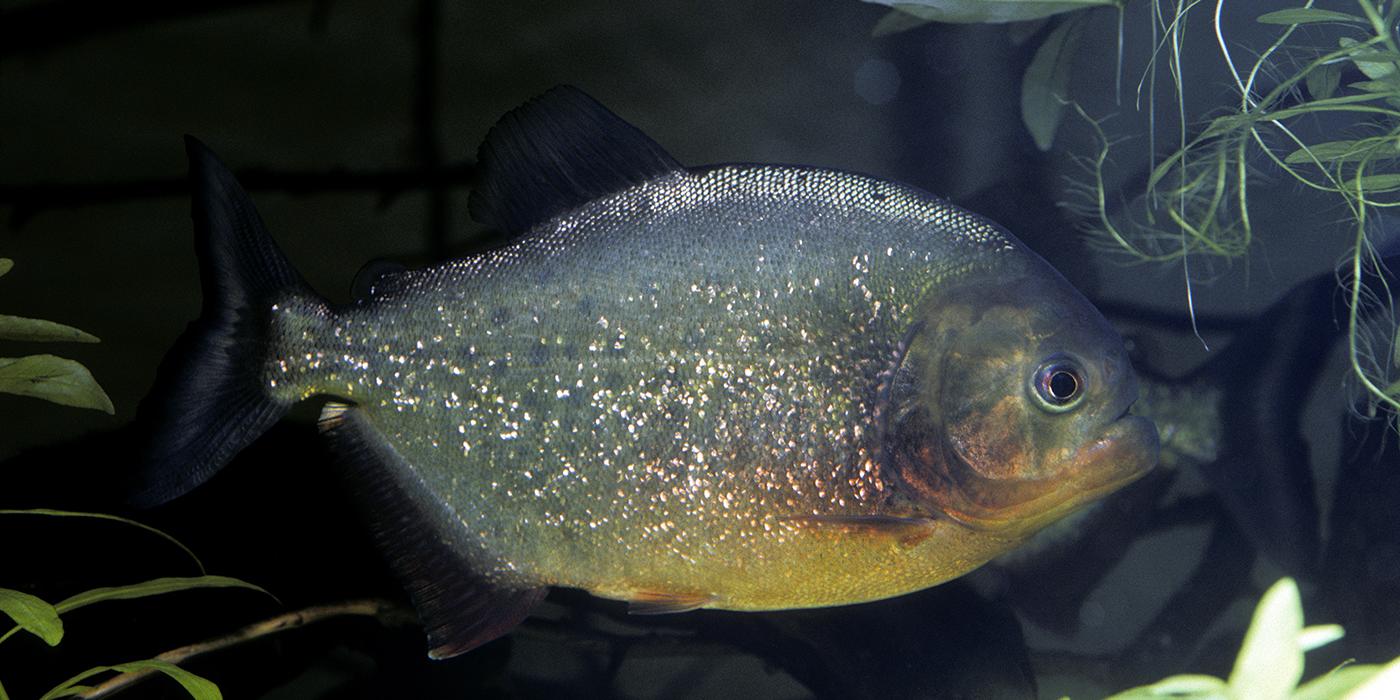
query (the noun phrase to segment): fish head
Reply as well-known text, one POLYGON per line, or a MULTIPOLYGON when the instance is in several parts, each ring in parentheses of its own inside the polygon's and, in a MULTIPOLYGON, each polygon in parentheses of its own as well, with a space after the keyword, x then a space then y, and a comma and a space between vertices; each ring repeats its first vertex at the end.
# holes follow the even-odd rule
POLYGON ((1151 420, 1128 413, 1138 394, 1138 384, 1120 336, 1093 306, 1052 269, 1037 258, 1018 274, 964 282, 931 294, 920 310, 920 322, 902 357, 889 419, 884 450, 898 481, 908 486, 919 508, 930 508, 964 525, 1011 539, 1022 537, 1144 475, 1158 460, 1158 434, 1151 420))

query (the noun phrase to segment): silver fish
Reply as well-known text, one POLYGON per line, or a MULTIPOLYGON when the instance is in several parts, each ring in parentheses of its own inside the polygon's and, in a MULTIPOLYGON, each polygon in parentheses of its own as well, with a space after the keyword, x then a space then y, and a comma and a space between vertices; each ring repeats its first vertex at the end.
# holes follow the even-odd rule
POLYGON ((472 196, 473 216, 517 236, 503 247, 442 265, 378 276, 365 299, 335 309, 308 289, 271 242, 246 195, 206 148, 190 143, 205 298, 204 314, 163 368, 150 414, 158 428, 150 449, 142 503, 167 501, 205 480, 299 400, 326 395, 322 426, 349 467, 385 549, 424 619, 434 657, 460 653, 510 630, 549 586, 578 587, 652 613, 708 608, 755 610, 836 605, 899 595, 960 576, 1062 515, 1140 476, 1157 461, 1157 436, 1150 420, 1126 415, 1138 391, 1120 339, 1094 308, 1041 259, 997 225, 916 189, 871 177, 806 167, 735 165, 685 169, 648 138, 575 89, 558 88, 504 117, 481 148, 482 183, 472 196))

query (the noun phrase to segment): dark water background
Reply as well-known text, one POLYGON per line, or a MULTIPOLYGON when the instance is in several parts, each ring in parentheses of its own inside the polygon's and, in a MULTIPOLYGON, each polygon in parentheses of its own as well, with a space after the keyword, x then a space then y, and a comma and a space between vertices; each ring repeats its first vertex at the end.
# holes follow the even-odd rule
MULTIPOLYGON (((199 306, 180 134, 201 137, 243 178, 273 234, 315 289, 342 301, 360 264, 381 256, 417 264, 470 251, 490 241, 466 213, 467 179, 478 142, 499 115, 556 83, 576 84, 649 134, 684 163, 785 162, 861 171, 915 184, 1004 223, 1104 307, 1134 342, 1140 369, 1182 392, 1232 391, 1216 420, 1225 439, 1220 460, 1167 470, 1114 500, 1047 555, 984 570, 966 580, 890 602, 780 615, 701 614, 637 621, 612 604, 563 591, 514 637, 448 663, 424 661, 419 630, 354 620, 327 623, 219 654, 192 665, 235 697, 892 697, 1093 697, 1183 671, 1227 674, 1254 600, 1280 574, 1299 577, 1310 622, 1343 622, 1350 636, 1310 658, 1310 674, 1348 658, 1380 663, 1400 654, 1400 490, 1395 438, 1376 423, 1348 422, 1330 284, 1307 287, 1284 309, 1274 305, 1302 282, 1330 274, 1350 236, 1339 205, 1276 181, 1254 202, 1259 241, 1248 259, 1217 269, 1194 288, 1211 353, 1188 334, 1180 266, 1122 268, 1086 246, 1063 201, 1074 154, 1092 145, 1087 130, 1070 121, 1052 153, 1039 152, 1019 120, 1020 77, 1046 30, 1017 45, 1003 26, 928 26, 891 37, 871 38, 884 7, 857 2, 572 3, 311 1, 131 2, 121 9, 75 0, 0 1, 0 255, 18 263, 0 283, 0 311, 67 322, 102 337, 100 346, 4 346, 0 355, 55 351, 86 363, 116 402, 116 417, 0 395, 0 507, 118 508, 114 489, 130 460, 123 432, 162 355, 199 306)), ((18 637, 0 646, 0 682, 18 699, 96 663, 141 658, 301 606, 397 593, 347 505, 305 410, 260 441, 206 488, 142 519, 170 530, 200 554, 209 570, 266 586, 281 602, 242 592, 196 592, 75 612, 58 650, 18 637)), ((0 584, 55 599, 86 588, 196 572, 158 541, 111 526, 0 518, 0 584)), ((1148 168, 1145 115, 1134 109, 1134 89, 1147 63, 1146 5, 1128 8, 1121 102, 1115 103, 1116 13, 1095 11, 1074 69, 1073 96, 1129 140, 1115 154, 1119 187, 1148 168)), ((1193 15, 1185 60, 1188 115, 1197 120, 1231 98, 1205 12, 1193 15)), ((1231 2, 1225 25, 1246 46, 1262 40, 1253 18, 1275 3, 1231 2)), ((133 694, 166 692, 160 680, 133 694)))

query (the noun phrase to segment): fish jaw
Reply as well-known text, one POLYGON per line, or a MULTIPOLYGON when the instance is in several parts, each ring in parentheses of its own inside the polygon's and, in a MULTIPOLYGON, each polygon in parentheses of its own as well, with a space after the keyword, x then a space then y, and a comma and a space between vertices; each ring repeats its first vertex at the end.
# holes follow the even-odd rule
POLYGON ((1144 476, 1156 464, 1159 447, 1156 427, 1148 418, 1128 415, 1112 423, 1101 437, 1085 444, 1068 456, 1057 468, 1059 475, 1053 478, 1007 481, 982 477, 960 461, 952 470, 951 489, 957 495, 942 499, 938 509, 950 518, 972 529, 997 532, 1009 537, 1025 537, 1080 508, 1108 495, 1144 476))

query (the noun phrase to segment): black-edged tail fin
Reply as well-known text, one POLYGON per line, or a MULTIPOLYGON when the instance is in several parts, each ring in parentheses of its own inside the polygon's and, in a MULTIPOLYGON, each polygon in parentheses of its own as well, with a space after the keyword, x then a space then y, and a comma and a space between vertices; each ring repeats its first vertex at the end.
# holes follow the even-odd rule
POLYGON ((159 366, 154 386, 138 410, 137 422, 149 437, 130 500, 136 506, 151 506, 173 499, 205 481, 287 412, 291 403, 271 397, 263 385, 261 374, 268 347, 270 309, 275 299, 295 297, 316 298, 271 239, 246 192, 214 154, 196 138, 185 137, 193 201, 192 212, 203 295, 202 315, 190 324, 159 366))
POLYGON ((373 536, 411 598, 427 633, 431 658, 442 659, 458 655, 504 635, 521 622, 547 591, 543 586, 512 586, 477 573, 463 554, 472 549, 454 515, 422 482, 409 466, 359 409, 333 402, 324 407, 319 426, 339 460, 345 464, 353 495, 371 520, 373 536))

